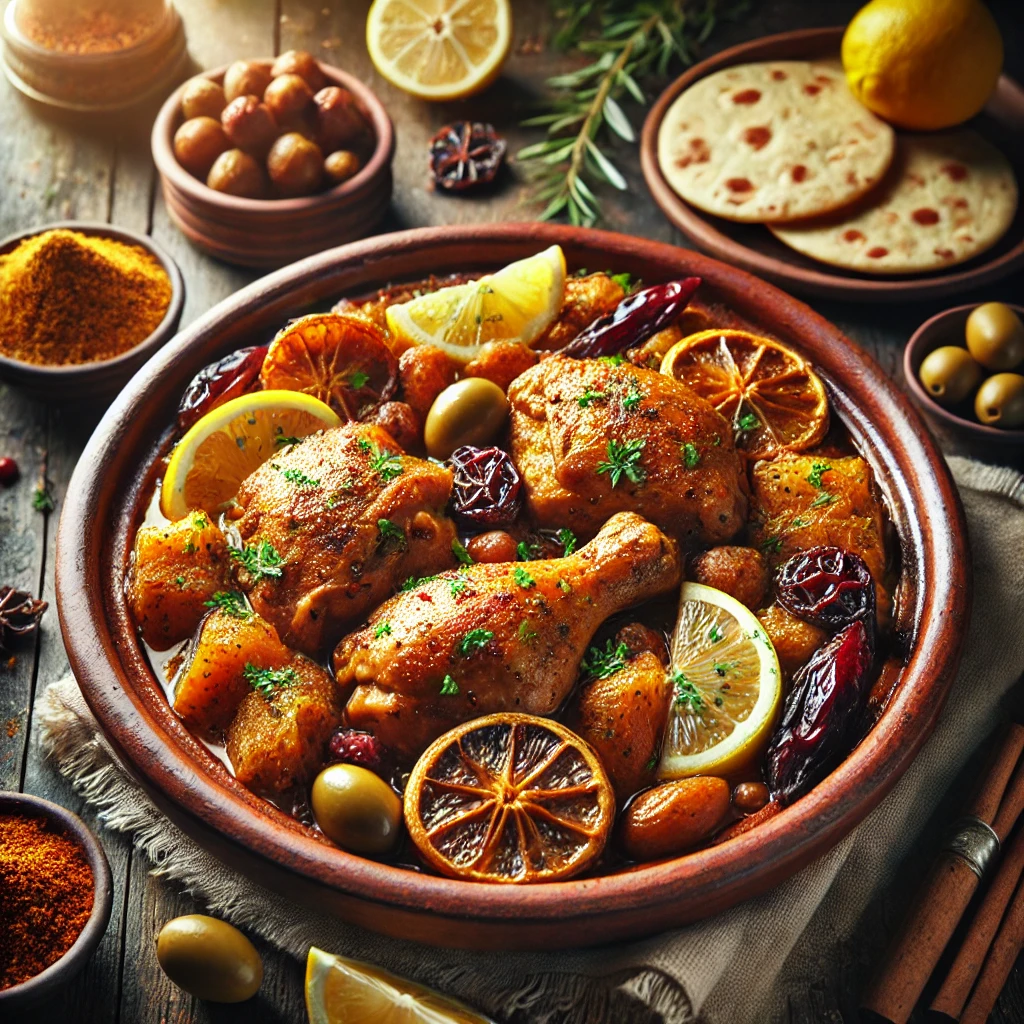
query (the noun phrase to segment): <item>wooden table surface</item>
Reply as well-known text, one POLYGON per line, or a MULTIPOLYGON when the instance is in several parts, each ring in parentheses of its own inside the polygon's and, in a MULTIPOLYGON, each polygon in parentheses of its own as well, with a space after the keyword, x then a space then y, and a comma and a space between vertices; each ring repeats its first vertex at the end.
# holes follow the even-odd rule
MULTIPOLYGON (((505 77, 486 94, 465 104, 432 106, 406 97, 381 80, 370 65, 362 42, 367 0, 175 0, 186 22, 191 54, 200 68, 302 47, 357 74, 380 94, 397 124, 394 206, 384 230, 437 224, 532 219, 536 210, 523 202, 525 189, 514 171, 501 194, 476 201, 435 195, 425 187, 426 141, 441 124, 459 115, 492 120, 509 138, 511 152, 537 136, 517 127, 546 76, 569 64, 543 50, 550 22, 548 0, 514 0, 517 34, 505 77)), ((60 115, 29 102, 3 81, 0 91, 0 236, 58 220, 106 221, 152 234, 178 261, 188 286, 183 326, 257 275, 215 262, 194 249, 169 222, 150 157, 148 139, 155 108, 97 119, 60 115)), ((33 792, 81 812, 82 801, 40 755, 33 705, 45 686, 67 670, 54 607, 53 561, 57 516, 34 512, 30 497, 39 480, 47 479, 59 512, 72 469, 97 417, 33 401, 0 385, 0 454, 17 458, 23 474, 18 486, 0 490, 0 581, 41 593, 52 605, 37 643, 21 652, 12 667, 0 667, 0 788, 33 792)), ((197 909, 191 899, 157 877, 124 836, 101 832, 114 875, 115 901, 109 928, 88 968, 54 1003, 30 1015, 32 1020, 137 1024, 201 1024, 244 1020, 253 1024, 305 1021, 301 965, 264 945, 266 979, 257 1000, 235 1008, 201 1004, 171 985, 156 965, 154 936, 166 919, 197 909)), ((811 302, 867 350, 899 381, 901 349, 913 328, 942 305, 880 306, 811 302)), ((859 0, 755 0, 747 16, 717 29, 705 52, 771 32, 845 22, 860 5, 859 0)), ((882 913, 851 964, 823 974, 820 988, 812 989, 791 1010, 792 1021, 853 1024, 857 985, 884 944, 882 934, 891 924, 882 913)), ((605 200, 607 228, 685 245, 657 209, 644 186, 636 153, 623 143, 618 153, 631 190, 605 200)), ((1024 35, 1018 0, 991 0, 1006 41, 1008 71, 1024 78, 1024 35)), ((1019 963, 993 1020, 1024 1023, 1024 977, 1019 963)), ((1024 273, 981 296, 1021 297, 1024 273)), ((631 114, 638 125, 643 113, 633 108, 631 114)))

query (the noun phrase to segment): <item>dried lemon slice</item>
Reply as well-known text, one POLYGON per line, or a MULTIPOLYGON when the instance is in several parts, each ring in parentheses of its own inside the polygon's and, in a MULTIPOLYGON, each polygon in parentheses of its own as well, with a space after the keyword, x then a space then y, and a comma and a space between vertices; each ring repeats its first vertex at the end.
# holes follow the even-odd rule
POLYGON ((484 882, 523 883, 563 880, 581 872, 601 854, 611 829, 616 808, 612 788, 596 753, 578 736, 556 721, 521 714, 501 713, 462 724, 436 740, 419 759, 408 781, 404 797, 405 819, 410 836, 424 858, 439 871, 452 877, 484 882))
POLYGON ((781 700, 781 675, 775 651, 762 625, 749 609, 726 593, 701 584, 686 582, 682 587, 677 623, 672 642, 670 674, 676 688, 656 775, 660 781, 700 775, 728 775, 755 761, 767 743, 781 700))
POLYGON ((660 371, 681 381, 709 401, 734 426, 737 447, 755 459, 770 458, 784 451, 801 452, 821 442, 829 427, 828 401, 824 386, 805 359, 775 340, 736 329, 711 329, 681 339, 665 354, 660 371))

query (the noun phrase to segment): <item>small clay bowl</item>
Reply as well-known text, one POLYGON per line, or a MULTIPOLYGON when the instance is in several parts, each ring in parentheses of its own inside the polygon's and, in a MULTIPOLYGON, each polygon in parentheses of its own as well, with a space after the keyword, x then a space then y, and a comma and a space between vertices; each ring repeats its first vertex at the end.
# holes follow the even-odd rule
POLYGON ((0 354, 0 379, 39 399, 60 401, 81 406, 96 406, 108 403, 143 364, 176 333, 185 301, 185 286, 180 270, 168 254, 149 237, 126 229, 100 223, 65 221, 30 228, 0 241, 0 256, 11 252, 23 241, 51 229, 66 229, 142 247, 159 260, 170 280, 172 291, 171 300, 164 318, 153 332, 133 348, 111 359, 59 366, 32 364, 0 354))
MULTIPOLYGON (((1002 429, 980 423, 973 415, 973 393, 967 400, 952 408, 943 407, 930 395, 921 383, 918 374, 920 367, 926 356, 936 349, 946 345, 965 346, 965 326, 970 313, 981 303, 974 303, 951 308, 926 320, 912 335, 904 351, 903 367, 909 391, 916 403, 930 420, 953 431, 979 450, 987 446, 1024 449, 1024 429, 1002 429)), ((1024 306, 1008 304, 1023 320, 1024 306)))
MULTIPOLYGON (((173 136, 182 121, 181 100, 184 84, 166 100, 154 123, 151 141, 153 157, 160 175, 166 205, 172 220, 193 244, 224 262, 259 268, 281 267, 322 250, 369 235, 388 211, 391 198, 395 135, 393 125, 381 101, 361 80, 323 62, 319 66, 330 85, 340 86, 352 93, 372 131, 375 145, 363 168, 350 179, 323 192, 307 197, 280 199, 246 199, 215 191, 181 167, 173 153, 173 136)), ((203 73, 206 78, 222 83, 227 66, 203 73)), ((273 64, 268 58, 257 63, 273 64)))
POLYGON ((112 880, 108 861, 100 843, 77 815, 54 803, 34 796, 11 792, 0 792, 0 816, 16 815, 46 819, 58 831, 70 838, 81 848, 91 868, 94 882, 94 899, 91 913, 83 929, 69 950, 58 960, 31 979, 0 991, 0 1019, 7 1019, 8 1014, 28 1008, 48 998, 74 978, 90 959, 107 927, 112 908, 112 880))

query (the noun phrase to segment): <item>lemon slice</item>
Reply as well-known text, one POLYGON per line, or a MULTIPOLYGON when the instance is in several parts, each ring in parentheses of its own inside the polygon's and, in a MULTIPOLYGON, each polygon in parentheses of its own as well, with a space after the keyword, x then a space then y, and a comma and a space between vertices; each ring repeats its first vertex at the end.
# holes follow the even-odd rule
POLYGON ((284 439, 305 437, 319 430, 340 425, 340 419, 329 406, 308 394, 284 390, 268 390, 240 396, 208 412, 182 438, 172 452, 161 489, 160 506, 163 514, 173 520, 180 519, 193 509, 203 509, 214 517, 226 509, 237 493, 243 480, 282 447, 284 439))
POLYGON ((442 349, 459 362, 470 362, 488 341, 513 340, 530 346, 557 317, 563 301, 566 272, 565 258, 560 246, 555 245, 535 255, 510 264, 497 272, 470 283, 444 288, 386 308, 387 325, 395 336, 411 344, 430 344, 442 349))
POLYGON ((657 773, 659 780, 677 779, 703 774, 726 775, 743 769, 760 755, 768 741, 781 700, 781 677, 777 655, 763 627, 750 610, 725 592, 688 581, 682 587, 677 624, 672 641, 671 668, 675 691, 657 773))
POLYGON ((421 99, 439 101, 461 99, 485 89, 498 75, 510 49, 512 34, 510 0, 374 0, 367 19, 367 47, 373 64, 383 77, 402 90, 421 99))
POLYGON ((343 957, 327 953, 311 946, 307 960, 305 992, 309 1024, 491 1024, 489 1019, 472 1011, 463 1004, 373 966, 343 957))

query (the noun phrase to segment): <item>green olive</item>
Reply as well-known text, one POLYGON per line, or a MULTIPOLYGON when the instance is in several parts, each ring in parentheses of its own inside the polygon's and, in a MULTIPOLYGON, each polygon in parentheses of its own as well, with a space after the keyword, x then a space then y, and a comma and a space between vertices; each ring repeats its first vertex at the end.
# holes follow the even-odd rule
POLYGON ((929 395, 942 405, 950 406, 955 405, 965 399, 981 380, 982 370, 965 348, 954 346, 943 346, 926 355, 919 369, 919 379, 929 395))
POLYGON ((311 796, 312 807, 317 823, 326 836, 342 848, 364 854, 384 853, 394 845, 402 818, 402 802, 387 783, 368 769, 350 764, 334 764, 323 770, 313 784, 311 796))
POLYGON ((493 439, 505 423, 509 406, 504 392, 499 386, 484 378, 470 377, 456 382, 443 390, 434 401, 427 415, 424 430, 424 440, 428 455, 438 459, 446 459, 456 449, 463 445, 482 445, 493 439))
POLYGON ((990 377, 984 381, 978 391, 975 402, 975 411, 978 418, 982 423, 1008 429, 1024 427, 1024 376, 1014 373, 1000 373, 990 377))
POLYGON ((1024 362, 1024 324, 1012 308, 1000 302, 989 302, 976 307, 968 318, 966 326, 966 342, 971 355, 985 368, 997 371, 1012 370, 1024 362))
POLYGON ((263 966, 258 952, 246 936, 230 924, 207 915, 193 914, 171 920, 163 926, 157 939, 157 958, 162 969, 176 985, 198 998, 214 1002, 235 1003, 250 999, 259 990, 263 976, 263 966))

